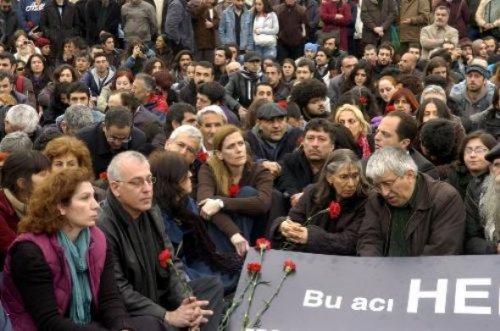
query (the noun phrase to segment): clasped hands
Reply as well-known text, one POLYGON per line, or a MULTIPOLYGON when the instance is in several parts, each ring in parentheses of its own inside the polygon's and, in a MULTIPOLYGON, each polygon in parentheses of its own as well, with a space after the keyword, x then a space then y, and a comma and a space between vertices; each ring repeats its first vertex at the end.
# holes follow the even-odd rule
POLYGON ((283 222, 281 223, 279 229, 281 233, 286 240, 292 243, 299 244, 306 244, 308 239, 308 229, 300 223, 292 221, 292 220, 288 218, 283 222))
POLYGON ((203 300, 199 300, 195 297, 189 297, 184 299, 179 307, 174 311, 167 311, 165 314, 164 321, 173 326, 179 328, 188 328, 189 331, 195 331, 200 330, 200 324, 206 323, 208 321, 207 317, 213 315, 213 310, 202 309, 209 304, 209 301, 203 300))

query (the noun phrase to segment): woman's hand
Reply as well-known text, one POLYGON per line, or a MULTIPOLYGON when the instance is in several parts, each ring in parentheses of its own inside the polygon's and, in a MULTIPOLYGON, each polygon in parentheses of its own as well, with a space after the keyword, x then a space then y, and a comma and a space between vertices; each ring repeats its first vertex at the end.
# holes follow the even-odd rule
POLYGON ((202 207, 200 211, 200 214, 203 219, 207 220, 220 211, 221 207, 221 205, 220 200, 216 199, 205 199, 199 203, 199 206, 202 207))
POLYGON ((248 250, 249 249, 249 245, 247 241, 241 234, 237 233, 230 238, 231 243, 235 246, 236 251, 239 256, 244 256, 248 250))
POLYGON ((132 56, 136 59, 140 57, 142 57, 142 50, 141 52, 140 47, 141 46, 138 45, 134 46, 132 56))
POLYGON ((308 237, 308 229, 301 224, 288 219, 281 223, 279 229, 282 235, 289 241, 293 243, 300 244, 306 244, 308 237))

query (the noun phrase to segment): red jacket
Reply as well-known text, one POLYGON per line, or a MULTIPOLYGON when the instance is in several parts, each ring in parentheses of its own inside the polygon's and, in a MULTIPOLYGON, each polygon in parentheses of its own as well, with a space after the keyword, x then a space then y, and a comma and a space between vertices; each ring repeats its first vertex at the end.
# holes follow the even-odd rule
POLYGON ((338 2, 334 2, 330 0, 325 0, 322 4, 320 8, 320 17, 323 23, 322 31, 327 33, 338 29, 340 37, 339 44, 339 48, 345 51, 349 50, 348 49, 348 31, 347 26, 351 23, 352 19, 351 8, 347 3, 343 5, 343 0, 341 0, 338 2), (336 18, 336 14, 341 14, 344 16, 341 18, 336 18))

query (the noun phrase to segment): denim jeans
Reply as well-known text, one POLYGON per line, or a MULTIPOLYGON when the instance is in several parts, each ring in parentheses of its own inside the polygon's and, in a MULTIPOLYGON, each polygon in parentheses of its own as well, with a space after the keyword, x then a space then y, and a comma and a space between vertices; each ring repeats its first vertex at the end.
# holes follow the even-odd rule
POLYGON ((255 45, 255 52, 263 59, 267 59, 267 58, 275 60, 277 55, 277 50, 276 45, 268 46, 261 46, 255 45))

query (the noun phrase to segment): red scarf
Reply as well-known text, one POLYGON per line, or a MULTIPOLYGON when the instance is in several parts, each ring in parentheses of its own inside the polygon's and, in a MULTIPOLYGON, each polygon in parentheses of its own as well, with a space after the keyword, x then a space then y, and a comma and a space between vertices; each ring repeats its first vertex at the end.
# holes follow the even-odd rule
POLYGON ((368 140, 366 136, 364 135, 360 135, 357 141, 357 143, 362 149, 362 157, 365 158, 369 157, 371 154, 371 152, 368 140))

